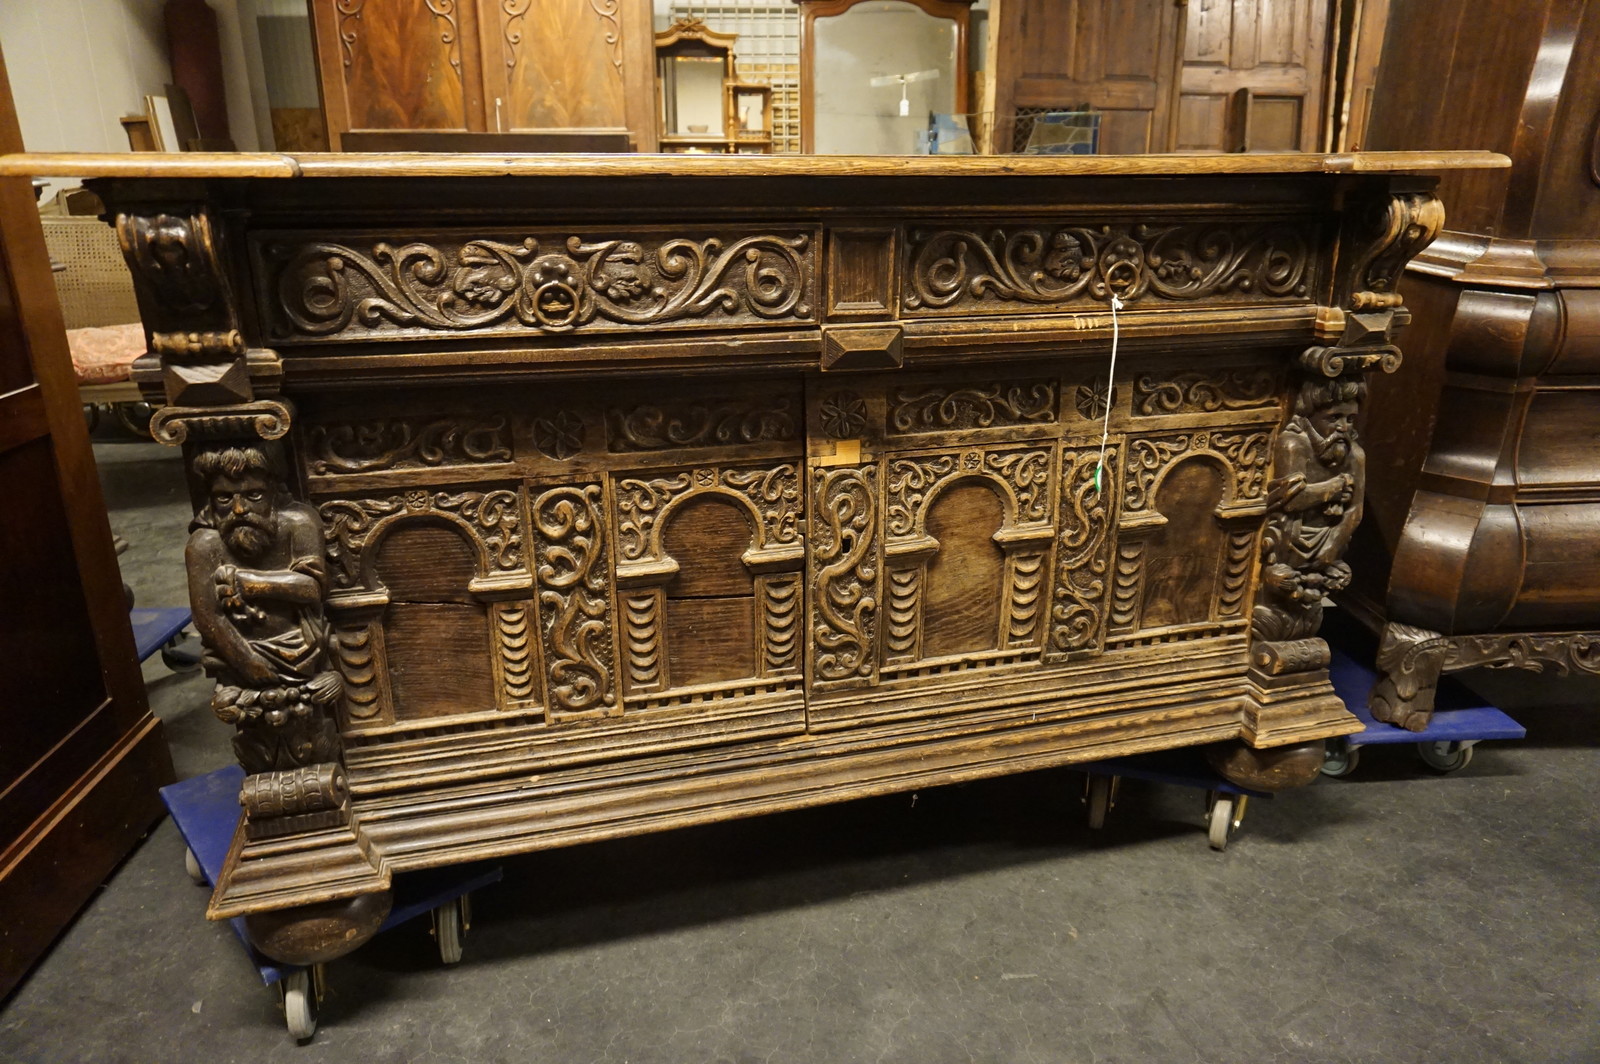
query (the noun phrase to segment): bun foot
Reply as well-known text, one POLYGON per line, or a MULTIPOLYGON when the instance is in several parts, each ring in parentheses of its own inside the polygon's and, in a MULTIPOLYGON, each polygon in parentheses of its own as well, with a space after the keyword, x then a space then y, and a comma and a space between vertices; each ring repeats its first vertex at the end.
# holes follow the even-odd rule
POLYGON ((305 967, 330 961, 353 951, 375 935, 392 907, 392 891, 382 891, 334 901, 247 915, 244 919, 250 942, 266 956, 282 963, 305 967))
POLYGON ((1255 790, 1272 792, 1306 785, 1316 779, 1321 772, 1325 757, 1323 740, 1258 749, 1238 741, 1214 744, 1206 748, 1206 758, 1215 771, 1234 784, 1255 790))

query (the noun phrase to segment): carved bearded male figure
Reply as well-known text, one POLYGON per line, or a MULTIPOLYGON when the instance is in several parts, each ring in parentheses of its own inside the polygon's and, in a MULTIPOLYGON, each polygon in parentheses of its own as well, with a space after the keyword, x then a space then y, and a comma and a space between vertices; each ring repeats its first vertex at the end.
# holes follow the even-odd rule
POLYGON ((185 555, 193 615, 206 647, 205 668, 218 681, 211 704, 219 719, 237 726, 234 750, 246 772, 259 773, 339 760, 339 739, 331 707, 343 691, 340 674, 327 668, 329 629, 321 608, 327 580, 322 529, 315 509, 288 498, 276 452, 249 446, 203 450, 194 461, 194 472, 206 488, 206 501, 192 525, 185 555))
POLYGON ((1361 518, 1366 459, 1355 434, 1355 422, 1366 383, 1360 378, 1307 379, 1296 397, 1293 415, 1279 437, 1274 450, 1274 477, 1268 487, 1267 503, 1269 516, 1262 543, 1262 591, 1252 619, 1257 639, 1276 641, 1304 639, 1315 635, 1321 619, 1323 593, 1344 589, 1352 574, 1341 558, 1361 518))

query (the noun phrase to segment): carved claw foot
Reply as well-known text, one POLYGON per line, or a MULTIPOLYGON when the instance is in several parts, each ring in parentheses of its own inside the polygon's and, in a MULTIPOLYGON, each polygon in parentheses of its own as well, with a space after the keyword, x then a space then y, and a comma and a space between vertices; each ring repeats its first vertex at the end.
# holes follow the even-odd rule
POLYGON ((389 913, 393 898, 392 891, 382 891, 339 900, 249 915, 245 917, 247 933, 252 944, 265 955, 283 963, 304 966, 330 961, 353 951, 374 936, 389 913))
POLYGON ((1432 717, 1436 688, 1450 650, 1450 639, 1429 629, 1392 622, 1385 626, 1376 659, 1379 677, 1369 697, 1369 707, 1374 719, 1417 731, 1424 729, 1432 717))
POLYGON ((1238 741, 1219 743, 1206 747, 1207 760, 1215 771, 1234 784, 1256 790, 1272 792, 1306 785, 1317 778, 1324 762, 1324 741, 1316 741, 1259 749, 1238 741))

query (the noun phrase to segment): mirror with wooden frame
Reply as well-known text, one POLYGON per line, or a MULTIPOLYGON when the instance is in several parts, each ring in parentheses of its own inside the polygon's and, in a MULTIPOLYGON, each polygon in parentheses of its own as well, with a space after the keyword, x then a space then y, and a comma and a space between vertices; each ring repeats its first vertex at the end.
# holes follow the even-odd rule
POLYGON ((694 152, 727 153, 733 151, 738 129, 733 107, 734 69, 733 45, 738 35, 713 32, 700 19, 681 19, 665 31, 656 34, 657 78, 661 107, 661 150, 665 152, 694 152))
POLYGON ((927 150, 918 137, 930 128, 932 114, 953 114, 967 111, 968 43, 971 0, 796 0, 801 9, 800 84, 802 152, 824 154, 917 154, 927 150))

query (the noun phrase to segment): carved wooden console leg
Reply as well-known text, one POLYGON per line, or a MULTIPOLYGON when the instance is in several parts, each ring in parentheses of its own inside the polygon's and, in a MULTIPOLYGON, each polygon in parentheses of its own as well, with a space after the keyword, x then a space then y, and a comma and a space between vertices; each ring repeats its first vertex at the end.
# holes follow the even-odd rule
POLYGON ((1542 671, 1548 666, 1558 675, 1567 675, 1574 671, 1600 675, 1600 634, 1589 632, 1541 633, 1493 633, 1449 636, 1416 626, 1393 622, 1384 627, 1376 661, 1379 678, 1368 701, 1374 718, 1416 731, 1424 729, 1431 719, 1437 682, 1442 674, 1475 667, 1510 668, 1542 671))
POLYGON ((244 919, 251 943, 265 955, 283 963, 304 966, 330 961, 353 951, 374 936, 391 909, 392 891, 382 891, 334 901, 248 915, 244 919))
POLYGON ((1306 742, 1257 750, 1239 741, 1214 744, 1205 748, 1207 760, 1220 775, 1239 786, 1266 791, 1277 791, 1306 785, 1318 778, 1324 761, 1324 740, 1306 742))
POLYGON ((1449 639, 1436 632, 1410 625, 1392 622, 1385 625, 1376 659, 1379 677, 1369 697, 1369 707, 1375 719, 1418 731, 1427 726, 1432 714, 1437 684, 1451 650, 1449 639))

